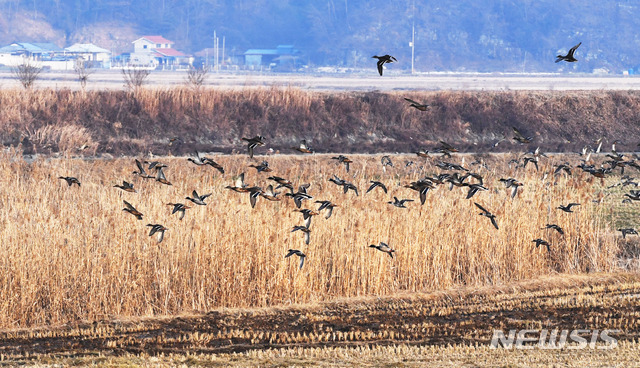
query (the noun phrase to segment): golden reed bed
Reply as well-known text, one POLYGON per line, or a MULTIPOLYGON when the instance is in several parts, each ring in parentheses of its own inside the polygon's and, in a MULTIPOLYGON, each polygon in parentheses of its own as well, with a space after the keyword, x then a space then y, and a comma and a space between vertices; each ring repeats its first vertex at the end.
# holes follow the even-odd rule
MULTIPOLYGON (((218 307, 268 306, 325 300, 332 298, 439 289, 461 284, 479 285, 505 282, 558 272, 610 271, 619 248, 600 214, 601 206, 594 203, 600 183, 577 171, 571 177, 549 174, 552 162, 563 162, 563 158, 543 160, 539 173, 530 165, 526 170, 509 170, 507 155, 489 158, 489 170, 469 165, 470 155, 464 165, 483 175, 489 191, 480 192, 471 200, 465 199, 467 189, 440 187, 427 195, 426 203, 421 207, 416 192, 401 186, 430 173, 442 172, 426 158, 392 156, 396 166, 383 172, 378 155, 353 155, 350 174, 327 155, 267 157, 273 173, 259 173, 247 166, 266 157, 251 160, 246 155, 213 157, 226 168, 224 176, 212 168, 193 165, 184 158, 161 158, 169 167, 164 171, 172 186, 134 177, 134 158, 109 160, 41 159, 29 164, 7 153, 1 158, 0 279, 0 327, 30 326, 118 316, 144 316, 209 310, 218 307), (327 199, 339 205, 329 220, 317 215, 313 220, 310 245, 305 245, 303 233, 290 231, 304 222, 288 197, 277 203, 259 199, 255 209, 249 206, 249 196, 224 189, 239 172, 246 172, 246 182, 265 187, 271 174, 288 178, 296 185, 309 182, 312 201, 303 202, 303 207, 318 208, 314 201, 327 199), (170 213, 169 202, 184 202, 194 189, 200 194, 212 193, 207 206, 193 206, 182 221, 170 213), (361 195, 343 194, 341 188, 327 181, 334 173, 358 186, 361 195), (498 178, 513 176, 526 184, 513 200, 498 178), (148 236, 148 224, 160 223, 169 228, 162 243, 148 236), (479 216, 474 200, 496 214, 500 230, 496 230, 486 217, 479 216), (283 258, 289 248, 304 250, 308 258, 300 271, 296 257, 283 258), (390 188, 387 195, 377 189, 365 195, 370 180, 382 180, 390 188), (384 241, 396 250, 394 258, 367 246, 384 241), (145 215, 141 222, 122 210, 125 199, 145 215), (416 199, 403 210, 386 203, 394 197, 416 199), (133 181, 139 193, 128 193, 113 187, 124 180, 133 181), (564 213, 555 207, 572 202, 582 203, 573 213, 564 213), (550 253, 530 241, 541 237, 553 243, 550 253), (565 229, 564 238, 552 230, 540 230, 548 223, 557 223, 565 229), (82 187, 70 187, 59 176, 76 176, 82 183, 82 187), (413 172, 403 166, 406 159, 414 160, 413 172)), ((449 161, 461 163, 460 156, 449 161)))

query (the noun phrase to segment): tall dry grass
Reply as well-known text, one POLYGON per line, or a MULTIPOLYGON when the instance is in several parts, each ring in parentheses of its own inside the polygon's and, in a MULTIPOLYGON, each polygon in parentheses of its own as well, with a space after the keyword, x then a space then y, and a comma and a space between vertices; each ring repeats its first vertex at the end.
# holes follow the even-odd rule
POLYGON ((623 142, 619 149, 635 149, 627 137, 640 135, 640 95, 637 91, 519 92, 453 92, 449 91, 398 93, 361 92, 325 93, 275 87, 234 91, 206 89, 174 88, 161 90, 140 88, 134 91, 0 90, 0 142, 6 145, 20 145, 27 152, 76 152, 77 146, 88 145, 93 152, 134 155, 151 151, 156 154, 185 154, 196 150, 231 152, 238 148, 242 136, 261 134, 267 138, 270 147, 286 152, 292 144, 306 138, 318 152, 411 152, 419 149, 435 147, 443 139, 464 150, 490 149, 494 151, 518 150, 511 138, 511 127, 515 125, 545 150, 562 152, 579 150, 583 145, 605 136, 609 143, 617 139, 623 142), (429 104, 431 108, 424 113, 409 107, 403 96, 429 104), (76 127, 85 129, 83 133, 74 137, 53 132, 76 127), (171 137, 181 137, 180 144, 168 145, 171 137), (493 144, 506 135, 508 140, 494 149, 493 144), (40 140, 41 131, 54 139, 40 140))
MULTIPOLYGON (((324 300, 331 298, 439 289, 461 284, 470 285, 494 284, 558 272, 574 273, 612 270, 618 247, 596 205, 591 201, 599 184, 580 174, 542 179, 542 172, 552 170, 551 162, 542 165, 541 172, 508 170, 506 155, 490 159, 490 169, 476 168, 491 190, 479 193, 471 200, 465 200, 466 190, 441 187, 428 194, 426 204, 420 207, 415 191, 400 186, 439 170, 428 160, 418 162, 413 171, 402 167, 403 156, 391 156, 397 165, 383 173, 378 156, 356 155, 349 174, 328 155, 268 157, 274 174, 291 179, 295 184, 312 183, 309 192, 317 200, 330 200, 339 205, 329 220, 317 215, 312 221, 311 243, 305 246, 302 234, 290 230, 303 222, 292 201, 268 202, 260 198, 255 209, 250 208, 248 195, 231 192, 223 187, 232 184, 231 176, 246 171, 246 182, 266 187, 268 174, 257 174, 247 156, 215 156, 227 171, 223 177, 211 167, 198 167, 181 158, 160 159, 170 165, 165 171, 172 187, 132 176, 134 159, 97 160, 41 159, 29 164, 5 152, 0 161, 0 285, 0 327, 63 323, 80 319, 98 319, 114 316, 144 316, 209 310, 218 307, 268 306, 324 300), (201 193, 212 193, 207 206, 193 206, 182 221, 170 213, 168 202, 184 202, 194 189, 201 193), (513 200, 498 178, 512 175, 525 183, 521 194, 513 200), (326 180, 334 174, 353 182, 360 189, 360 196, 342 193, 342 189, 326 180), (147 223, 161 223, 169 229, 162 244, 149 237, 147 223), (488 219, 478 215, 475 200, 497 215, 500 231, 493 228, 488 219), (397 250, 393 259, 367 246, 384 240, 397 250), (304 250, 308 258, 300 271, 296 257, 283 258, 289 248, 304 250), (365 195, 370 180, 383 180, 390 189, 387 195, 377 190, 365 195), (141 222, 122 210, 125 199, 145 214, 141 222), (405 209, 396 208, 386 203, 393 197, 417 199, 405 209), (124 180, 133 181, 139 193, 126 193, 112 186, 124 180), (572 215, 561 212, 555 207, 570 202, 583 203, 572 215), (541 236, 552 243, 551 252, 536 248, 531 241, 541 236), (541 228, 548 223, 557 223, 565 229, 565 237, 541 228), (58 176, 77 176, 83 186, 68 187, 58 176)), ((317 208, 314 203, 304 203, 305 207, 317 208)))

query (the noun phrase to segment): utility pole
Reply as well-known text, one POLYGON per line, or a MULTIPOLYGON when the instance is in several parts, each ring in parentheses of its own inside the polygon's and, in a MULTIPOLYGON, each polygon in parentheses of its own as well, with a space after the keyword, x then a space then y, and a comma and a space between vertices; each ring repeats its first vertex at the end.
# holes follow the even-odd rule
POLYGON ((411 74, 414 74, 415 69, 414 68, 415 45, 415 0, 413 0, 412 3, 412 39, 410 43, 411 49, 411 74))
POLYGON ((214 56, 214 68, 217 73, 218 70, 218 52, 219 54, 218 45, 218 39, 216 30, 214 30, 214 49, 215 47, 214 56))
POLYGON ((411 74, 414 74, 414 64, 415 44, 415 26, 416 25, 412 24, 412 40, 410 44, 411 46, 411 74))
POLYGON ((221 58, 223 65, 225 62, 225 36, 223 36, 222 45, 222 58, 221 58))

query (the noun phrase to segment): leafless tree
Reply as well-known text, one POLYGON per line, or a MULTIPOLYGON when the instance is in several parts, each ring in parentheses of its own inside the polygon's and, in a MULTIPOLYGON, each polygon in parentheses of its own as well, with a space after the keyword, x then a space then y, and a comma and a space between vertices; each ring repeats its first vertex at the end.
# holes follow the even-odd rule
POLYGON ((83 90, 85 89, 86 85, 89 75, 93 73, 92 69, 87 68, 87 63, 82 59, 80 58, 75 61, 74 69, 77 75, 79 81, 83 90))
POLYGON ((186 83, 190 86, 196 90, 200 89, 206 79, 209 69, 205 66, 198 68, 191 66, 187 73, 186 83))
POLYGON ((16 66, 12 68, 12 73, 16 79, 20 82, 25 89, 30 89, 33 85, 43 68, 32 64, 29 59, 25 59, 22 64, 16 66))
POLYGON ((126 88, 130 90, 135 90, 141 87, 146 79, 149 75, 150 71, 146 69, 137 68, 133 67, 135 68, 122 69, 122 72, 126 88))

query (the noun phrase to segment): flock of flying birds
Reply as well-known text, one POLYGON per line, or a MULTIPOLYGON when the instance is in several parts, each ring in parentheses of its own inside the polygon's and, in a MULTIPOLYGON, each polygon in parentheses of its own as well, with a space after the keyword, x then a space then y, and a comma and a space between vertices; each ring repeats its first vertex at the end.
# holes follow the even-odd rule
MULTIPOLYGON (((284 196, 292 199, 297 209, 303 216, 304 224, 294 226, 291 232, 299 231, 304 234, 305 245, 310 243, 311 219, 322 211, 326 213, 325 218, 329 219, 337 205, 327 200, 316 200, 317 209, 302 208, 302 204, 314 198, 308 192, 309 184, 302 184, 295 190, 292 182, 280 176, 270 176, 266 179, 275 182, 265 188, 247 185, 244 181, 244 172, 233 178, 233 184, 225 187, 231 191, 248 194, 251 207, 255 207, 258 199, 262 198, 269 201, 281 201, 278 190, 284 187, 287 191, 284 196)), ((417 192, 420 203, 424 204, 428 192, 440 185, 448 185, 450 190, 454 187, 468 188, 467 199, 474 197, 478 192, 489 190, 484 185, 482 176, 458 164, 443 161, 459 150, 442 140, 434 151, 421 150, 414 153, 419 157, 430 157, 434 154, 442 154, 441 159, 436 162, 435 166, 448 172, 427 176, 404 186, 417 192)), ((579 154, 583 157, 581 164, 572 167, 567 163, 555 165, 554 174, 564 173, 571 176, 573 169, 579 169, 601 179, 612 173, 614 169, 620 168, 622 176, 626 167, 630 166, 640 170, 640 165, 635 160, 640 160, 640 156, 634 155, 630 158, 616 151, 616 140, 612 145, 611 153, 606 155, 608 159, 598 168, 590 162, 591 153, 600 154, 604 138, 595 141, 596 149, 586 145, 579 154)), ((152 179, 164 185, 173 185, 167 179, 163 170, 167 165, 157 161, 142 161, 135 159, 136 170, 132 174, 144 179, 152 179)), ((518 159, 511 160, 508 165, 515 164, 525 168, 530 162, 538 171, 538 163, 541 157, 548 157, 537 148, 522 157, 522 162, 518 159)), ((224 174, 225 169, 211 158, 198 152, 187 161, 199 166, 210 166, 224 174)), ((246 143, 248 156, 253 159, 255 148, 265 146, 265 137, 258 135, 251 138, 241 137, 246 143)), ((333 174, 329 181, 342 188, 345 195, 351 190, 357 197, 360 191, 354 184, 333 174)), ((192 194, 184 198, 194 205, 201 206, 207 205, 206 200, 212 193, 200 194, 194 189, 192 194)), ((162 242, 167 228, 161 224, 148 223, 149 236, 157 235, 157 243, 162 242)), ((523 183, 513 178, 502 178, 498 180, 511 190, 510 197, 515 197, 523 183)), ((496 215, 479 203, 473 203, 481 211, 479 215, 488 218, 495 229, 500 230, 496 215)), ((186 203, 166 203, 171 209, 171 215, 178 213, 180 221, 184 218, 186 210, 192 207, 186 203)), ((517 128, 513 127, 513 140, 521 144, 531 144, 534 139, 521 133, 517 128)), ((398 61, 392 55, 372 56, 378 59, 377 68, 381 76, 384 64, 398 61)), ((395 251, 389 244, 381 241, 369 246, 387 254, 392 258, 395 251)), ((130 213, 140 221, 144 215, 125 199, 123 211, 130 213)), ((558 54, 556 62, 562 61, 575 62, 574 52, 582 43, 578 43, 564 56, 558 54)), ((300 258, 299 269, 303 267, 307 255, 298 249, 289 249, 285 258, 295 255, 300 258)), ((248 165, 261 173, 269 173, 273 171, 268 162, 264 160, 258 164, 248 165)), ((415 200, 395 197, 387 203, 397 208, 408 208, 404 205, 415 200)), ((344 166, 347 174, 353 161, 344 155, 339 155, 331 158, 344 166)), ((377 181, 372 181, 365 194, 378 189, 386 194, 388 190, 384 183, 377 181)), ((315 153, 303 139, 299 146, 291 148, 303 154, 315 153)), ((134 184, 123 180, 122 184, 117 184, 113 186, 127 192, 136 192, 134 184)), ((640 201, 640 190, 630 190, 623 202, 640 201)), ((429 105, 405 98, 414 109, 427 112, 429 105)), ((565 205, 560 205, 556 208, 570 214, 580 203, 569 203, 565 205)), ((640 185, 628 176, 623 176, 620 183, 611 186, 640 185)), ((390 156, 385 155, 381 157, 382 170, 394 166, 390 156)), ((531 240, 537 247, 544 246, 550 251, 551 245, 546 239, 539 238, 531 240)), ((82 184, 76 177, 60 176, 69 186, 82 184)), ((548 224, 542 229, 552 229, 564 236, 564 229, 556 224, 548 224)), ((634 228, 619 229, 624 237, 631 234, 638 234, 634 228)), ((406 166, 413 165, 414 161, 407 161, 406 166)), ((507 137, 493 144, 496 146, 507 137)))
MULTIPOLYGON (((308 191, 310 184, 302 184, 295 190, 292 182, 282 177, 273 175, 266 178, 274 183, 265 188, 247 185, 244 180, 244 172, 232 178, 234 183, 225 187, 233 192, 248 194, 251 207, 255 207, 259 198, 269 201, 280 201, 284 198, 292 199, 296 207, 295 211, 302 214, 304 223, 293 227, 292 232, 300 231, 304 236, 304 241, 307 246, 310 242, 312 217, 325 210, 325 218, 329 219, 338 205, 327 200, 316 200, 317 209, 303 208, 303 203, 307 203, 314 198, 308 191), (277 190, 284 187, 287 191, 282 198, 277 190)), ((484 185, 482 176, 459 164, 443 161, 459 151, 447 142, 442 141, 433 151, 421 150, 414 152, 416 156, 437 158, 434 165, 446 172, 428 175, 403 186, 417 192, 420 203, 424 205, 428 192, 440 185, 448 185, 450 191, 455 187, 466 188, 467 192, 466 199, 471 199, 479 192, 489 190, 484 185)), ((572 175, 573 170, 579 169, 601 180, 612 173, 614 169, 620 168, 622 176, 626 167, 632 167, 640 171, 639 156, 634 153, 632 158, 616 151, 617 140, 613 142, 611 152, 606 154, 607 159, 598 168, 592 164, 591 155, 601 153, 603 137, 595 142, 595 148, 588 145, 578 154, 583 157, 582 163, 573 167, 566 162, 554 166, 553 175, 572 175)), ((165 185, 173 185, 167 179, 163 170, 168 166, 158 161, 142 161, 135 159, 136 170, 132 174, 144 179, 154 180, 165 185)), ((211 193, 201 195, 194 189, 191 196, 186 196, 187 203, 168 203, 172 215, 178 213, 179 219, 183 219, 186 211, 193 205, 204 206, 211 193)), ((517 168, 526 168, 530 162, 538 171, 538 161, 547 155, 537 148, 517 159, 510 160, 509 165, 515 164, 517 168)), ((211 158, 198 152, 186 160, 198 166, 211 166, 224 175, 225 169, 211 158)), ((335 175, 327 180, 342 188, 344 195, 351 191, 357 196, 361 195, 359 189, 352 183, 335 175)), ((513 177, 498 179, 510 192, 510 198, 515 198, 524 184, 513 177)), ((266 141, 265 137, 258 135, 251 138, 245 138, 248 156, 253 159, 255 149, 265 145, 266 141)), ((148 223, 149 236, 157 236, 158 243, 162 242, 167 228, 161 224, 148 223)), ((499 230, 497 216, 479 203, 473 203, 481 211, 479 215, 487 218, 495 229, 499 230)), ((348 173, 353 160, 344 155, 330 157, 348 173)), ((531 143, 534 139, 525 135, 513 126, 513 140, 521 144, 531 143)), ((383 182, 372 180, 365 194, 378 190, 388 194, 388 188, 383 182)), ((129 213, 139 220, 143 220, 143 214, 125 199, 123 211, 129 213)), ((392 258, 395 251, 388 243, 381 242, 369 246, 387 254, 392 258)), ((260 173, 269 173, 273 171, 266 159, 259 163, 248 165, 260 173)), ((303 267, 307 255, 298 249, 289 249, 285 258, 295 255, 300 259, 299 268, 303 267)), ((404 205, 415 200, 395 197, 387 203, 397 208, 408 208, 404 205)), ((311 154, 315 153, 303 139, 299 146, 290 148, 304 154, 311 154)), ((134 184, 123 180, 122 184, 117 184, 112 186, 127 192, 136 192, 134 184)), ((640 190, 630 190, 623 202, 640 201, 640 190)), ((640 185, 628 176, 623 176, 621 182, 608 187, 640 185)), ((389 155, 383 155, 380 160, 383 172, 394 165, 389 155)), ((570 214, 580 203, 569 203, 565 205, 561 204, 556 208, 570 214)), ((536 247, 545 246, 549 252, 552 244, 543 238, 532 239, 536 247)), ((60 176, 69 186, 82 184, 76 177, 60 176)), ((557 224, 548 224, 543 228, 557 231, 560 235, 564 235, 564 229, 557 224)), ((624 237, 631 234, 638 234, 634 228, 619 229, 624 237)), ((470 164, 487 166, 478 160, 470 164)), ((411 167, 415 162, 407 161, 404 166, 411 167)))

